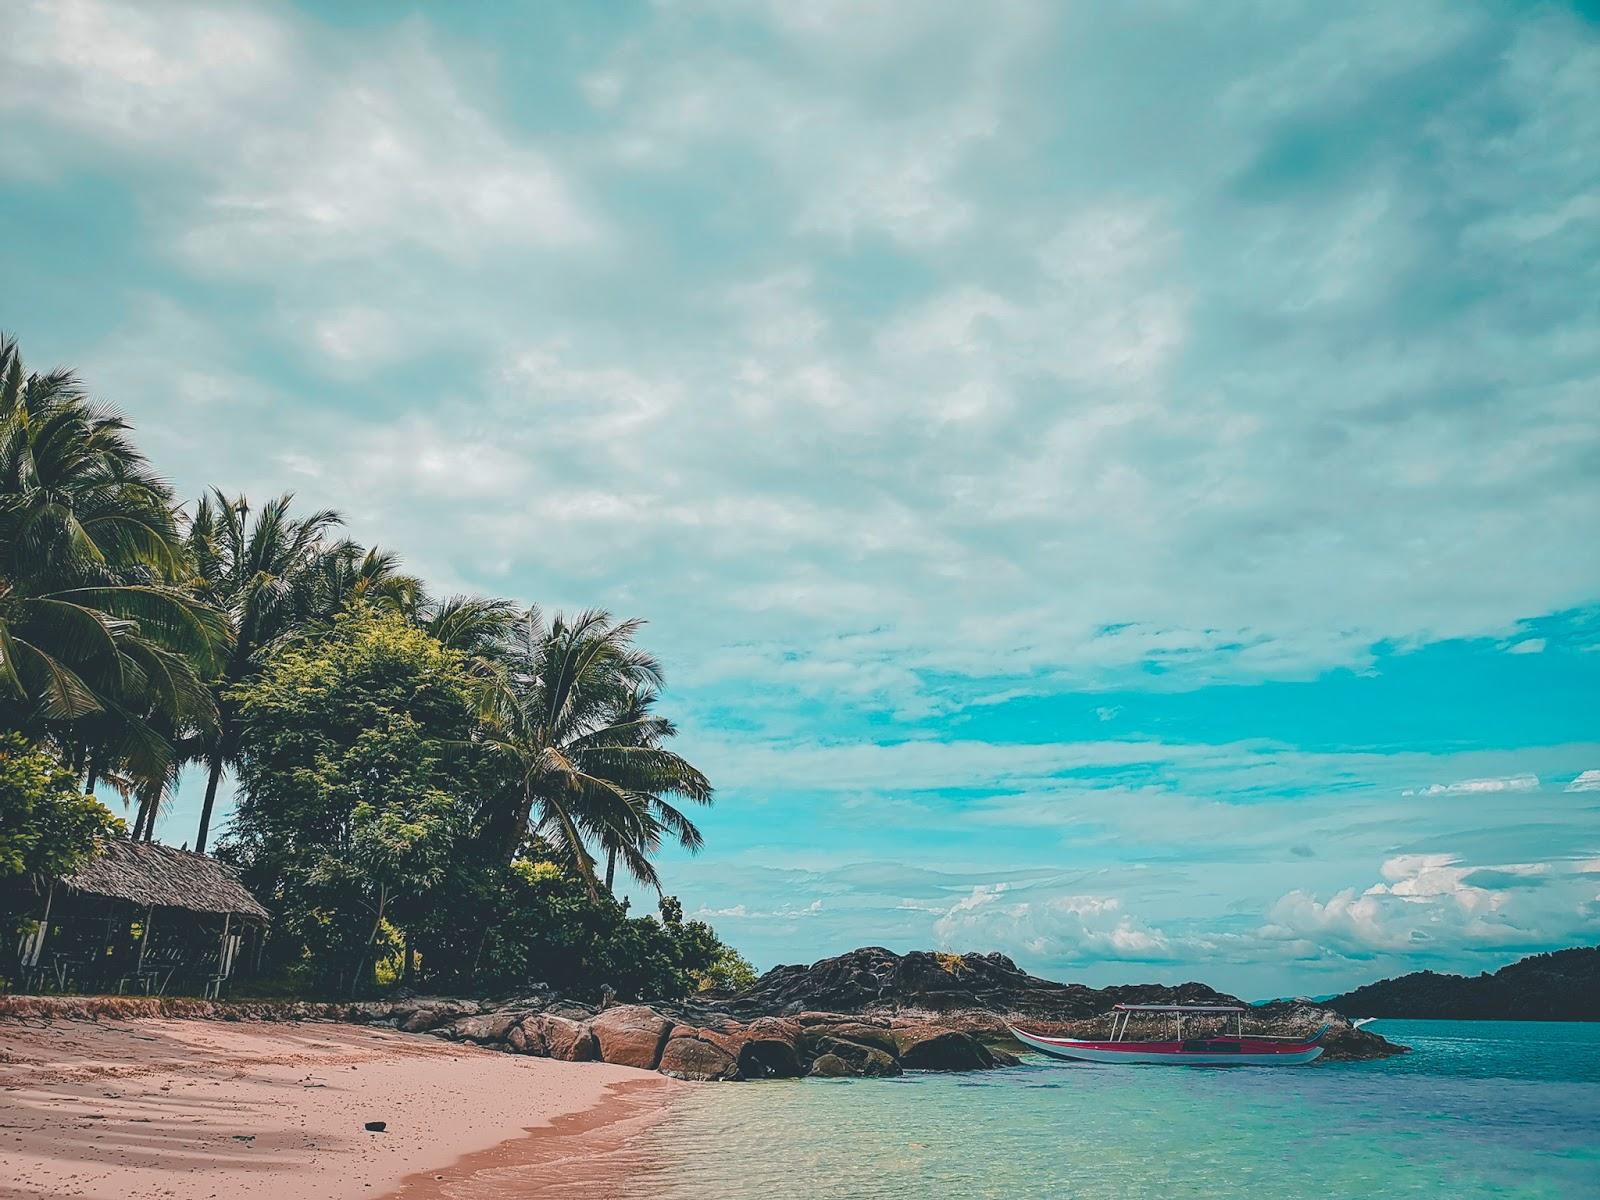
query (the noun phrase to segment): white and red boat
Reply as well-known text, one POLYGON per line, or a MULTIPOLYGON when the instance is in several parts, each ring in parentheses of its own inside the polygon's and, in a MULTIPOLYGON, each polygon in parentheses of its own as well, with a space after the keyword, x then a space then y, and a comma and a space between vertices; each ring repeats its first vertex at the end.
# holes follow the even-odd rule
POLYGON ((1326 1024, 1309 1038, 1285 1038, 1244 1035, 1243 1026, 1245 1008, 1237 1006, 1118 1004, 1111 1014, 1111 1037, 1101 1041, 1046 1036, 1008 1026, 1014 1036, 1026 1046, 1055 1058, 1106 1063, 1149 1063, 1175 1065, 1230 1065, 1276 1066, 1309 1063, 1323 1053, 1320 1041, 1327 1031, 1326 1024), (1129 1023, 1135 1015, 1170 1014, 1174 1017, 1174 1031, 1171 1040, 1128 1040, 1129 1023), (1184 1038, 1183 1030, 1184 1015, 1212 1018, 1234 1016, 1236 1033, 1184 1038))

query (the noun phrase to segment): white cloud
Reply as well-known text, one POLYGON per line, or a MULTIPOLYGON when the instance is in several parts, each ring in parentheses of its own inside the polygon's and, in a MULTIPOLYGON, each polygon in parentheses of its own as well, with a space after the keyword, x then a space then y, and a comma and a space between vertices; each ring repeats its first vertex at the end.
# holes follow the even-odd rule
POLYGON ((73 0, 27 6, 9 26, 0 107, 27 113, 42 128, 68 126, 113 153, 152 156, 193 177, 199 204, 182 212, 176 244, 197 271, 274 276, 286 263, 348 260, 417 247, 450 258, 473 258, 508 247, 566 247, 593 243, 599 228, 550 158, 496 125, 465 94, 420 27, 409 26, 362 50, 357 61, 331 68, 305 31, 262 13, 183 8, 157 13, 136 6, 73 0))
POLYGON ((1343 888, 1324 901, 1302 888, 1287 893, 1274 904, 1258 936, 1266 943, 1279 942, 1299 956, 1409 954, 1445 958, 1496 949, 1509 950, 1554 944, 1589 937, 1600 916, 1592 883, 1584 883, 1582 864, 1526 863, 1474 866, 1451 854, 1417 854, 1392 857, 1381 866, 1382 881, 1363 889, 1343 888))
POLYGON ((1036 899, 1011 899, 1007 884, 977 885, 967 895, 950 906, 933 925, 939 947, 961 951, 997 948, 1011 953, 1058 962, 1110 959, 1145 962, 1164 961, 1171 957, 1172 947, 1164 934, 1122 911, 1121 901, 1114 896, 1068 895, 1036 899))
POLYGON ((1421 789, 1407 790, 1401 794, 1407 796, 1420 795, 1424 796, 1537 791, 1540 786, 1539 777, 1530 773, 1523 773, 1505 777, 1470 779, 1444 784, 1433 784, 1421 789))

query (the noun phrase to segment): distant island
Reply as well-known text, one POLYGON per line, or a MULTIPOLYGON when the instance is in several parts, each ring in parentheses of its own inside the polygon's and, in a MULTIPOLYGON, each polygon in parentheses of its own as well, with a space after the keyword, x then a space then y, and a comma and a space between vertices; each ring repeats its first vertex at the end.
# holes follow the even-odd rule
POLYGON ((1600 1021, 1600 946, 1569 949, 1526 957, 1495 972, 1472 977, 1424 971, 1374 983, 1328 999, 1327 1006, 1350 1017, 1377 1017, 1423 1019, 1490 1019, 1570 1021, 1600 1021))

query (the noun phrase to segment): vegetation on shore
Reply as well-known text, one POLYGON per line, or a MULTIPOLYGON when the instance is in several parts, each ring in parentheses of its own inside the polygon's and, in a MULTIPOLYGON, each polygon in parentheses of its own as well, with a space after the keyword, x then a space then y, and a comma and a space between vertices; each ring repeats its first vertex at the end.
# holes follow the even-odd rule
POLYGON ((710 781, 669 747, 676 730, 657 710, 662 668, 636 641, 642 623, 596 611, 554 616, 504 598, 436 597, 389 552, 354 543, 332 511, 297 513, 289 493, 258 506, 215 488, 188 510, 139 452, 121 415, 89 398, 71 372, 27 373, 14 340, 0 340, 0 906, 15 920, 38 883, 66 872, 107 835, 150 840, 184 766, 199 765, 207 782, 194 848, 211 849, 216 796, 226 771, 237 774, 237 814, 214 850, 237 865, 276 919, 266 953, 273 974, 306 993, 353 996, 394 980, 463 991, 546 981, 570 994, 672 995, 750 978, 749 965, 666 895, 658 915, 635 917, 612 895, 617 865, 661 896, 654 856, 667 840, 696 851, 703 840, 687 808, 712 801, 710 781), (93 797, 115 794, 132 816, 131 830, 93 797))

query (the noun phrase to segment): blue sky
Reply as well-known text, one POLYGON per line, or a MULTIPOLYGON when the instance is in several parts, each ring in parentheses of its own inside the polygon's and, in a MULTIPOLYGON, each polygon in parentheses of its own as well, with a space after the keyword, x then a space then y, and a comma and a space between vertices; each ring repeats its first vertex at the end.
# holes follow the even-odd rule
MULTIPOLYGON (((340 508, 356 538, 395 548, 436 586, 646 616, 688 752, 721 788, 699 860, 668 859, 668 885, 763 967, 869 944, 1006 951, 1035 971, 1089 981, 1201 978, 1244 993, 1322 992, 1415 966, 1478 971, 1535 950, 1600 939, 1600 554, 1600 29, 1581 7, 1505 4, 1092 4, 679 0, 627 5, 195 7, 55 1, 11 6, 0 54, 2 323, 35 365, 69 363, 136 420, 143 445, 188 495, 209 484, 340 508)), ((201 788, 190 779, 160 835, 190 840, 201 788)))

